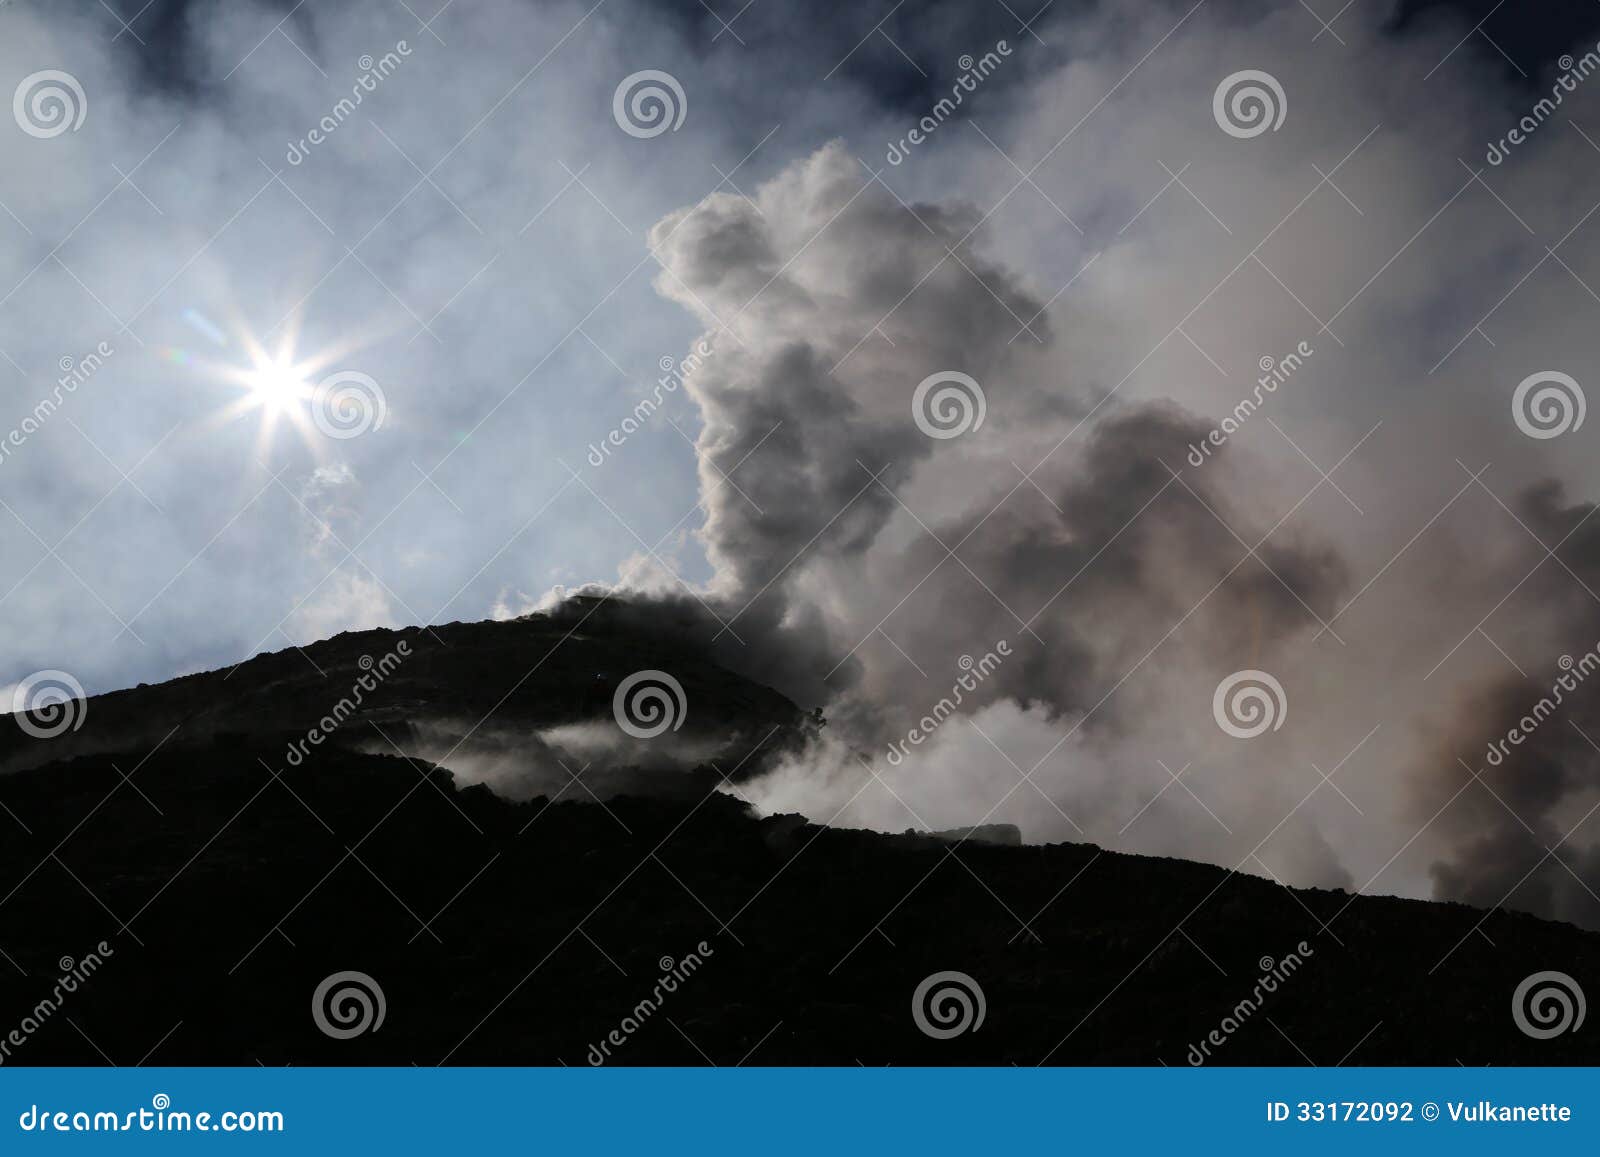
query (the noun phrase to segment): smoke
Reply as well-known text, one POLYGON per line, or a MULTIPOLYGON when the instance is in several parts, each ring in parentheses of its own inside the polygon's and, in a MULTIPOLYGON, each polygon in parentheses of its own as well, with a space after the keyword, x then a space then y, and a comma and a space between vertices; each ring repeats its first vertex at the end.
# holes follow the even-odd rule
MULTIPOLYGON (((749 198, 719 195, 659 223, 652 237, 665 267, 657 288, 698 314, 714 351, 685 382, 705 419, 699 443, 706 554, 718 568, 699 615, 685 594, 652 590, 643 602, 657 631, 670 618, 716 637, 719 658, 807 703, 827 703, 833 727, 828 736, 748 790, 764 806, 874 826, 945 828, 997 818, 1019 822, 1033 839, 1082 835, 1073 813, 1104 818, 1137 808, 1115 770, 1148 735, 1154 686, 1108 701, 1105 690, 1183 627, 1184 656, 1162 658, 1162 679, 1192 677, 1188 653, 1229 656, 1224 672, 1261 663, 1329 618, 1349 575, 1330 547, 1289 533, 1275 537, 1226 493, 1224 457, 1195 473, 1184 459, 1212 424, 1169 401, 1096 404, 1093 386, 1075 381, 1070 354, 1050 333, 1043 301, 975 247, 981 214, 969 207, 901 204, 835 142, 781 173, 749 198), (962 672, 998 647, 1007 656, 959 699, 963 718, 893 769, 868 770, 894 741, 934 713, 962 672), (914 400, 918 382, 949 369, 969 377, 984 400, 952 413, 972 427, 954 438, 930 437, 914 400), (1034 783, 1022 771, 1070 756, 1071 782, 1054 768, 1034 783), (1072 430, 1071 452, 1049 452, 1072 430), (883 790, 860 793, 864 774, 883 790)), ((1296 875, 1344 883, 1342 871, 1312 842, 1295 850, 1296 875)), ((1174 838, 1182 851, 1216 854, 1208 834, 1174 838)))
POLYGON ((1600 671, 1600 602, 1593 593, 1600 580, 1600 528, 1593 503, 1566 505, 1560 486, 1549 483, 1530 488, 1516 503, 1516 512, 1533 536, 1560 549, 1552 561, 1520 577, 1539 615, 1523 622, 1525 630, 1544 630, 1562 655, 1549 675, 1535 679, 1511 672, 1471 690, 1440 735, 1422 800, 1461 789, 1465 797, 1439 817, 1451 848, 1431 869, 1439 894, 1486 907, 1508 905, 1592 925, 1595 882, 1600 879, 1600 851, 1581 829, 1600 802, 1600 680, 1588 681, 1600 671))
MULTIPOLYGON (((720 195, 658 224, 653 237, 667 270, 657 285, 712 326, 715 353, 687 382, 705 420, 698 447, 706 520, 702 531, 727 634, 752 636, 759 653, 749 667, 790 666, 796 643, 812 653, 786 684, 803 699, 823 699, 854 685, 881 703, 883 670, 860 653, 869 636, 902 633, 931 654, 957 654, 960 642, 1017 637, 1035 644, 1000 676, 995 695, 1043 702, 1054 715, 1084 709, 1102 667, 1130 658, 1145 637, 1114 634, 1129 612, 1182 612, 1238 554, 1237 526, 1261 533, 1233 511, 1211 475, 1177 478, 1189 443, 1203 440, 1210 424, 1166 402, 1112 407, 1082 436, 1077 454, 1054 456, 1025 480, 1014 460, 1038 461, 1038 429, 1071 430, 1094 405, 1047 342, 1049 328, 1040 320, 1029 323, 1038 340, 1011 341, 1023 319, 1041 319, 1044 305, 970 247, 977 211, 898 203, 869 179, 842 146, 833 143, 785 172, 750 199, 720 195), (972 378, 984 397, 985 422, 957 439, 930 438, 913 412, 913 389, 921 379, 951 368, 972 378), (1022 485, 1028 502, 1002 502, 1022 485)), ((1202 619, 1224 636, 1251 627, 1273 639, 1328 615, 1341 570, 1329 551, 1280 541, 1268 544, 1202 619)))
MULTIPOLYGON (((727 737, 665 735, 660 743, 633 740, 608 723, 593 722, 541 729, 482 726, 478 718, 430 718, 410 721, 405 739, 405 753, 448 768, 461 785, 483 784, 502 797, 522 801, 544 796, 549 802, 608 800, 619 795, 640 794, 655 797, 680 795, 701 797, 721 780, 706 768, 710 761, 726 753, 727 737)), ((385 756, 395 751, 387 742, 373 741, 362 749, 385 756)))
POLYGON ((1572 314, 1582 289, 1538 252, 1592 212, 1544 168, 1573 149, 1551 131, 1489 185, 1471 161, 1515 102, 1460 73, 1422 76, 1454 43, 1444 27, 1397 40, 1379 19, 1354 17, 1341 30, 1359 64, 1333 63, 1287 29, 1297 16, 1284 5, 1240 26, 1213 12, 1196 17, 1157 84, 1117 86, 1176 17, 1156 3, 1122 26, 1076 27, 1067 67, 1037 74, 996 140, 944 134, 919 156, 920 172, 881 173, 836 140, 744 194, 716 194, 656 224, 657 289, 697 317, 710 351, 684 383, 700 412, 701 541, 715 573, 699 591, 622 586, 704 627, 725 662, 829 711, 829 731, 744 789, 763 808, 888 829, 1014 821, 1030 840, 1089 839, 1130 850, 1187 855, 1297 883, 1434 894, 1600 924, 1595 839, 1582 825, 1597 794, 1596 710, 1580 699, 1482 778, 1484 745, 1536 703, 1557 658, 1600 640, 1594 535, 1551 480, 1592 474, 1572 445, 1529 436, 1511 409, 1514 386, 1535 371, 1582 364, 1594 341, 1572 314), (1289 80, 1291 131, 1252 140, 1218 133, 1205 93, 1248 62, 1289 80), (1244 741, 1217 726, 1212 693, 1235 672, 1261 670, 1288 690, 1272 726, 1244 741), (986 181, 996 154, 1047 159, 1012 210, 1026 160, 986 181), (1090 106, 1114 93, 1068 149, 1060 109, 1090 106), (941 385, 953 389, 943 413, 918 404, 941 385), (975 681, 971 665, 1000 646, 1005 656, 975 681))

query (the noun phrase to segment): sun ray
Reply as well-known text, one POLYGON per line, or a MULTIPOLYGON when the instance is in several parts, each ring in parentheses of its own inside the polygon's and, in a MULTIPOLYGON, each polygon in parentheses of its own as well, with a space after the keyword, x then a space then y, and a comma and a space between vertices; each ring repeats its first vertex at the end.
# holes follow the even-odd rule
POLYGON ((208 382, 226 384, 238 393, 200 421, 196 432, 208 435, 256 414, 258 460, 266 461, 280 426, 291 426, 314 456, 320 458, 331 450, 314 420, 319 384, 336 371, 345 369, 352 354, 373 344, 382 333, 355 334, 308 351, 299 350, 303 316, 297 309, 264 332, 255 331, 233 310, 225 309, 220 325, 193 308, 183 311, 186 324, 226 354, 206 355, 193 350, 169 347, 160 351, 167 361, 208 382))

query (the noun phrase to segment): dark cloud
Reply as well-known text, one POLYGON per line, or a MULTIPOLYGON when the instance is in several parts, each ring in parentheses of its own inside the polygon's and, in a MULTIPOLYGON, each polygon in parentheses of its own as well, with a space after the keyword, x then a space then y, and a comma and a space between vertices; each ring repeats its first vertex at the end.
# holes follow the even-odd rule
POLYGON ((1505 674, 1468 694, 1413 787, 1419 815, 1455 798, 1436 821, 1451 837, 1451 846, 1431 870, 1440 895, 1487 907, 1504 905, 1592 925, 1595 921, 1593 890, 1600 877, 1600 853, 1584 826, 1600 797, 1600 601, 1592 593, 1600 584, 1600 526, 1593 503, 1567 503, 1561 486, 1547 482, 1528 489, 1517 503, 1517 513, 1547 544, 1559 544, 1555 557, 1531 574, 1523 591, 1531 611, 1523 626, 1553 639, 1563 656, 1549 677, 1505 674))
POLYGON ((1464 49, 1477 67, 1499 73, 1507 83, 1537 85, 1537 73, 1548 69, 1563 54, 1581 45, 1591 49, 1600 33, 1600 12, 1584 0, 1546 0, 1536 5, 1498 5, 1492 0, 1400 0, 1394 13, 1393 30, 1402 37, 1417 27, 1445 21, 1454 26, 1483 26, 1483 33, 1464 49))
MULTIPOLYGON (((942 599, 927 599, 910 633, 924 647, 937 640, 933 653, 959 653, 972 637, 975 601, 987 611, 987 630, 996 637, 1019 636, 1023 662, 1004 668, 975 706, 1003 693, 1021 703, 1040 702, 1056 716, 1087 712, 1118 675, 1160 639, 1163 629, 1205 601, 1193 627, 1232 669, 1258 664, 1264 651, 1329 617, 1348 573, 1331 547, 1280 542, 1263 546, 1258 558, 1247 556, 1235 530, 1253 546, 1262 531, 1242 520, 1213 473, 1179 474, 1188 445, 1205 439, 1210 424, 1167 403, 1153 403, 1114 412, 1087 434, 1080 450, 1038 479, 1050 494, 1042 501, 994 509, 1003 491, 987 495, 972 515, 937 526, 939 541, 964 543, 961 555, 975 573, 941 584, 941 593, 969 610, 961 616, 947 615, 942 599), (1006 607, 1016 607, 1027 626, 1007 621, 1006 607)), ((939 563, 943 548, 931 536, 907 553, 898 586, 905 588, 939 563)), ((1115 727, 1113 713, 1095 718, 1097 727, 1115 727)))

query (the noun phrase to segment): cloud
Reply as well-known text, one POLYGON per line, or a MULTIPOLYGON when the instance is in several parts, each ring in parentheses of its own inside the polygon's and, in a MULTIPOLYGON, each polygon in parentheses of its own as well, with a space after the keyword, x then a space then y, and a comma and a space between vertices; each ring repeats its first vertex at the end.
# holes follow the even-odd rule
POLYGON ((304 598, 286 623, 286 632, 294 644, 305 644, 345 631, 395 627, 401 624, 381 583, 374 578, 346 570, 338 573, 304 598))
MULTIPOLYGON (((1514 385, 1538 367, 1584 364, 1593 340, 1572 311, 1583 290, 1538 248, 1546 228, 1558 239, 1591 209, 1544 169, 1573 148, 1548 134, 1520 167, 1481 184, 1471 163, 1512 103, 1461 74, 1430 76, 1431 100, 1415 100, 1428 61, 1449 60, 1448 32, 1413 28, 1404 40, 1369 15, 1342 27, 1361 63, 1332 59, 1295 34, 1293 6, 1265 6, 1246 20, 1150 4, 1117 23, 1069 24, 1065 67, 1034 69, 1029 100, 979 138, 944 131, 884 186, 842 143, 828 145, 744 196, 718 195, 665 218, 651 234, 666 269, 657 287, 697 317, 715 351, 687 386, 705 421, 698 445, 710 606, 725 658, 830 711, 829 737, 748 789, 763 805, 882 826, 1012 821, 1031 839, 1075 838, 1200 859, 1296 881, 1497 901, 1549 844, 1571 832, 1567 866, 1592 877, 1594 836, 1582 827, 1596 769, 1571 727, 1550 745, 1549 767, 1502 808, 1459 762, 1572 639, 1594 638, 1577 537, 1532 585, 1518 581, 1581 516, 1524 508, 1501 497, 1553 477, 1593 480, 1571 445, 1528 438, 1509 413, 1514 385), (1221 133, 1205 95, 1248 63, 1285 79, 1291 130, 1247 140, 1221 133), (1286 686, 1289 726, 1244 743, 1211 719, 1212 691, 1233 672, 1261 668, 1286 686), (928 438, 911 415, 914 391, 930 375, 954 371, 981 383, 985 422, 951 440, 928 438), (968 658, 1006 639, 1016 652, 926 743, 891 768, 885 753, 944 699, 968 658), (1177 21, 1183 50, 1162 56, 1149 83, 1122 83, 1177 21), (1081 133, 1060 109, 1098 108, 1081 133)), ((1552 862, 1512 902, 1595 924, 1592 887, 1552 862)))
POLYGON ((1515 513, 1545 542, 1562 545, 1556 562, 1506 579, 1527 586, 1530 609, 1518 625, 1563 649, 1557 663, 1530 678, 1511 670, 1474 688, 1439 726, 1435 747, 1420 765, 1411 809, 1419 814, 1443 793, 1461 790, 1464 797, 1437 817, 1450 845, 1431 870, 1440 894, 1485 907, 1508 905, 1591 925, 1595 922, 1593 891, 1600 872, 1600 850, 1583 827, 1600 802, 1600 599, 1592 593, 1600 583, 1600 530, 1594 502, 1568 503, 1559 485, 1543 484, 1526 490, 1516 501, 1515 513))
MULTIPOLYGON (((978 747, 1010 788, 1031 763, 1065 750, 1096 782, 1068 785, 1058 773, 1002 800, 1003 813, 1037 839, 1072 837, 1071 808, 1105 826, 1128 793, 1109 770, 1101 736, 1128 737, 1148 729, 1140 696, 1104 704, 1103 692, 1181 616, 1193 635, 1221 650, 1250 635, 1256 659, 1329 616, 1347 573, 1332 549, 1283 537, 1243 554, 1237 528, 1263 534, 1220 487, 1222 468, 1181 476, 1188 445, 1204 439, 1211 422, 1164 401, 1101 408, 1072 447, 1025 478, 1019 461, 1039 462, 1044 432, 1058 441, 1098 409, 1021 279, 984 256, 976 208, 901 204, 835 142, 743 197, 716 197, 663 220, 652 233, 665 267, 657 286, 700 317, 713 350, 686 384, 705 421, 699 443, 706 554, 718 568, 708 588, 724 661, 775 682, 802 702, 827 702, 835 726, 825 745, 750 789, 772 807, 803 803, 819 819, 843 805, 856 817, 927 811, 944 827, 975 820, 1001 799, 962 757, 978 747), (939 671, 1000 644, 1015 654, 962 706, 973 732, 956 723, 878 805, 857 802, 864 766, 942 696, 939 671), (985 421, 953 439, 931 437, 917 421, 918 383, 945 370, 969 375, 984 395, 985 421), (1004 739, 1033 752, 1026 762, 983 731, 986 716, 1004 739)), ((1318 879, 1343 879, 1324 857, 1318 879)))

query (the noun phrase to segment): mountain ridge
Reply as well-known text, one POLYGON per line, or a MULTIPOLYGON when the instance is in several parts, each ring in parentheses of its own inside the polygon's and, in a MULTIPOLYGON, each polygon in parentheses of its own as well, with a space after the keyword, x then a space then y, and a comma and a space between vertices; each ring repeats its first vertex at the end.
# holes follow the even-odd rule
POLYGON ((89 699, 83 730, 38 740, 11 719, 0 806, 0 1017, 34 1027, 1 1063, 378 1064, 737 1064, 1559 1064, 1600 1062, 1600 1039, 1592 1025, 1539 1040, 1512 1001, 1531 979, 1554 971, 1593 991, 1600 978, 1600 934, 1519 913, 1279 884, 1214 866, 1070 843, 1027 845, 1003 827, 889 834, 820 826, 794 815, 758 817, 736 794, 749 769, 820 724, 784 698, 670 643, 604 624, 578 634, 559 616, 495 623, 353 633, 221 671, 89 699), (606 675, 660 660, 682 678, 689 705, 681 752, 657 759, 646 745, 624 747, 608 776, 564 765, 546 786, 538 736, 617 729, 606 675), (505 713, 496 774, 477 783, 387 741, 418 742, 456 711, 488 702, 505 713), (383 993, 384 1023, 345 1039, 312 1012, 315 994, 346 973, 366 977, 383 993), (418 646, 323 744, 294 746, 351 676, 383 669, 376 645, 414 639, 418 646), (104 945, 114 954, 53 1016, 36 1016, 58 966, 104 945), (921 996, 963 984, 977 1023, 948 1034, 921 996), (504 694, 555 637, 560 653, 504 694))

